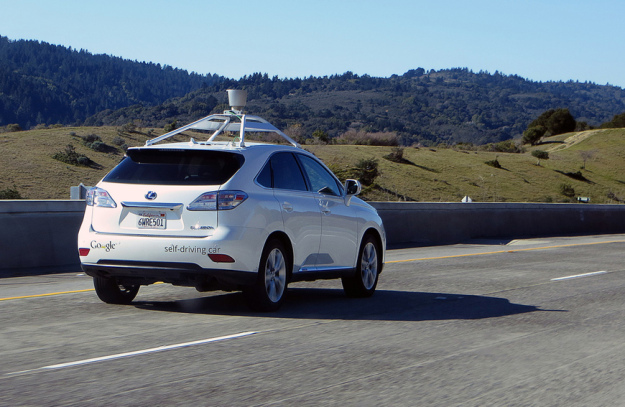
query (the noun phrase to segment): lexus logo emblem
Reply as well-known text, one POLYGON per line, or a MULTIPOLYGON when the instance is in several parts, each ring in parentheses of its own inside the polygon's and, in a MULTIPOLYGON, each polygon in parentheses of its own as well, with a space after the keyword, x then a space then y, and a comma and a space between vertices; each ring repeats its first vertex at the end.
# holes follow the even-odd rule
POLYGON ((146 193, 145 198, 149 200, 153 200, 157 197, 157 193, 153 191, 148 191, 150 192, 146 193))

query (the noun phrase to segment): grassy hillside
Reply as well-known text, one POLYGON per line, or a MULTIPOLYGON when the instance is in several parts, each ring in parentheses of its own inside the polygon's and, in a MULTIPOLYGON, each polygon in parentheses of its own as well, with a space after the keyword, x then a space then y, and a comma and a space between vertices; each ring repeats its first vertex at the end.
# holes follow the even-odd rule
MULTIPOLYGON (((0 134, 0 190, 15 187, 23 198, 32 199, 69 199, 70 187, 82 183, 86 185, 94 185, 114 166, 119 162, 124 155, 123 149, 112 142, 118 136, 115 127, 74 128, 62 127, 64 128, 34 130, 0 134), (52 158, 55 153, 63 151, 68 144, 72 144, 77 152, 87 156, 97 164, 92 167, 76 166, 67 164, 52 158), (83 145, 81 137, 96 133, 110 149, 105 153, 94 151, 83 145)), ((132 134, 123 137, 128 146, 142 145, 148 137, 146 135, 132 134)))
MULTIPOLYGON (((621 200, 625 201, 625 129, 609 129, 566 134, 548 139, 546 143, 532 148, 524 154, 497 153, 448 149, 405 147, 403 155, 405 162, 397 163, 382 158, 391 152, 391 147, 332 145, 317 145, 305 146, 338 172, 348 171, 361 159, 377 158, 381 174, 376 181, 377 186, 366 189, 365 198, 372 200, 397 200, 402 198, 419 201, 444 201, 459 202, 466 194, 477 202, 566 202, 572 200, 560 193, 562 183, 572 187, 576 196, 590 197, 592 203, 617 203, 621 200), (550 158, 537 164, 537 159, 530 154, 533 149, 547 150, 550 158), (484 163, 496 159, 502 168, 495 168, 484 163)), ((135 133, 119 136, 115 127, 70 127, 0 134, 0 191, 15 187, 22 197, 30 199, 68 199, 70 187, 77 184, 94 185, 123 157, 123 149, 116 145, 123 141, 129 146, 143 145, 148 135, 135 133), (90 158, 96 164, 89 167, 69 165, 51 158, 55 153, 63 151, 68 144, 72 144, 77 152, 90 158), (107 146, 104 152, 97 152, 83 145, 82 136, 97 134, 107 146)))
POLYGON ((559 192, 562 184, 569 185, 575 190, 575 196, 590 197, 592 203, 614 203, 625 199, 625 129, 609 129, 567 134, 547 139, 546 143, 532 148, 523 154, 498 153, 429 148, 405 148, 403 157, 407 162, 400 164, 381 158, 391 151, 391 147, 339 146, 306 146, 335 170, 345 169, 353 165, 360 159, 377 158, 382 174, 375 182, 382 188, 376 188, 367 194, 371 200, 397 200, 399 194, 416 201, 444 201, 459 202, 466 194, 477 202, 568 202, 572 200, 559 192), (530 152, 536 149, 548 151, 550 159, 538 161, 530 152), (502 169, 495 168, 484 163, 497 159, 502 169), (585 164, 581 153, 588 156, 585 169, 580 168, 585 164), (578 170, 583 178, 576 178, 578 170))

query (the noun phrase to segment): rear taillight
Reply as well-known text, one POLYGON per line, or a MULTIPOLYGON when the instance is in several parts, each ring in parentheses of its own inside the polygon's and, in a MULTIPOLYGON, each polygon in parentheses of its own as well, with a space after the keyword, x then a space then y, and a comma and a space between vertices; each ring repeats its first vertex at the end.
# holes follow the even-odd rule
POLYGON ((197 198, 190 204, 186 207, 190 211, 204 211, 227 210, 234 209, 247 199, 248 195, 244 192, 240 191, 213 191, 204 193, 197 198))
POLYGON ((87 206, 101 207, 110 208, 116 208, 117 205, 106 190, 97 187, 93 187, 87 191, 86 200, 87 206))
POLYGON ((236 208, 240 204, 247 199, 248 195, 241 191, 221 191, 218 196, 218 210, 228 210, 236 208))
POLYGON ((79 248, 79 256, 84 257, 82 256, 87 256, 89 254, 90 250, 89 248, 79 248))

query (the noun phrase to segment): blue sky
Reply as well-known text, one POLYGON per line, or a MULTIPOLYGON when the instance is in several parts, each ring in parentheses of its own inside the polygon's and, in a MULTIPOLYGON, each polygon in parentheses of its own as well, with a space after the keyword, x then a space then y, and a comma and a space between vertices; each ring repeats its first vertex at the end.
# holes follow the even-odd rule
POLYGON ((33 39, 130 59, 165 64, 203 74, 214 73, 236 79, 257 72, 286 77, 324 76, 351 71, 357 74, 386 77, 420 67, 427 70, 459 67, 518 75, 536 81, 563 80, 588 81, 625 87, 625 32, 623 28, 625 1, 617 0, 541 0, 438 0, 319 1, 239 0, 103 1, 83 0, 0 0, 0 34, 11 39, 33 39))

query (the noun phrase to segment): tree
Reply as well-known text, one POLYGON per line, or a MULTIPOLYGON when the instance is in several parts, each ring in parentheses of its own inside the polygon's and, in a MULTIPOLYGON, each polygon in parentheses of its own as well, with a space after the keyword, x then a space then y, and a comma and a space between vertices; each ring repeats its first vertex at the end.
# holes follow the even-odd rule
POLYGON ((363 185, 367 186, 372 185, 374 181, 380 174, 378 167, 378 161, 373 158, 368 159, 362 159, 358 161, 354 169, 354 173, 363 185))
POLYGON ((625 128, 625 111, 624 113, 618 114, 613 117, 611 121, 604 123, 599 127, 604 128, 625 128))
POLYGON ((594 156, 596 152, 595 150, 587 151, 580 151, 580 155, 583 161, 583 164, 582 169, 586 169, 586 162, 594 157, 594 156))
POLYGON ((391 153, 382 157, 390 161, 398 163, 404 163, 405 161, 404 156, 403 158, 404 148, 402 147, 396 146, 398 147, 393 147, 391 151, 391 153))
POLYGON ((546 130, 547 126, 547 123, 550 117, 555 113, 555 109, 550 109, 544 112, 537 118, 528 125, 528 129, 532 127, 541 126, 543 126, 546 130))
POLYGON ((178 120, 174 120, 174 121, 169 123, 164 126, 164 131, 166 132, 170 132, 178 128, 177 121, 178 123, 178 120))
POLYGON ((576 127, 576 122, 574 118, 571 114, 568 109, 557 109, 549 118, 547 122, 547 127, 552 136, 555 135, 562 134, 574 131, 576 127))
POLYGON ((540 160, 543 159, 549 159, 549 155, 548 152, 541 150, 536 150, 532 151, 531 155, 537 158, 538 160, 536 165, 539 165, 540 167, 540 160))
POLYGON ((283 131, 286 134, 293 139, 298 142, 304 144, 306 139, 305 134, 305 132, 303 127, 300 123, 296 123, 291 125, 283 131))
POLYGON ((407 78, 420 77, 424 75, 425 73, 425 69, 423 68, 416 68, 418 69, 413 69, 409 70, 402 75, 403 77, 407 78))
POLYGON ((316 129, 312 134, 313 138, 317 141, 324 144, 329 144, 330 140, 328 133, 323 130, 320 129, 316 129))
POLYGON ((528 130, 533 127, 542 126, 545 128, 548 135, 552 136, 574 131, 576 126, 576 121, 569 111, 569 110, 565 108, 559 109, 551 109, 544 112, 528 126, 528 130))
POLYGON ((545 134, 547 130, 544 126, 540 125, 530 127, 523 133, 522 142, 523 144, 527 144, 536 145, 545 134))

